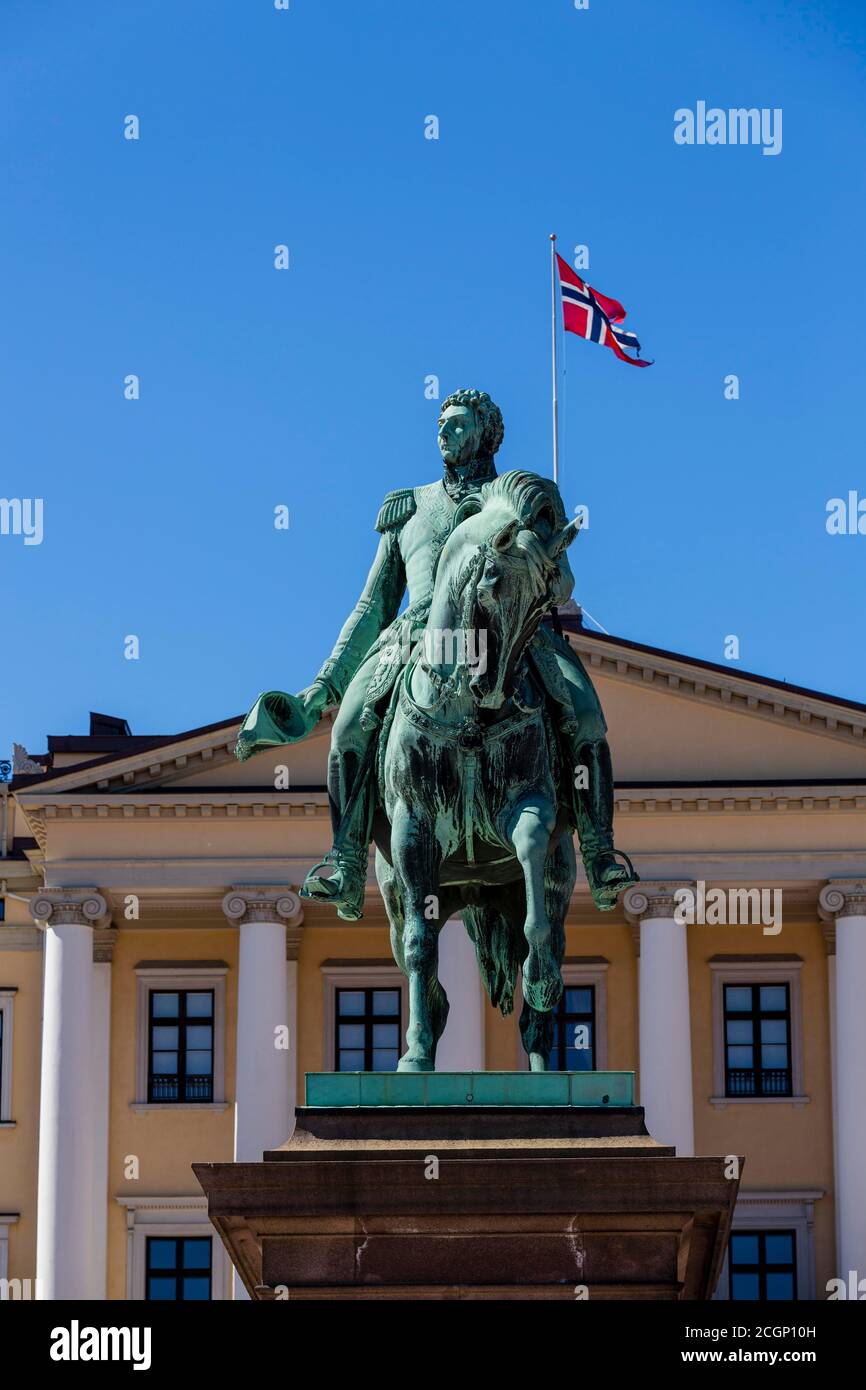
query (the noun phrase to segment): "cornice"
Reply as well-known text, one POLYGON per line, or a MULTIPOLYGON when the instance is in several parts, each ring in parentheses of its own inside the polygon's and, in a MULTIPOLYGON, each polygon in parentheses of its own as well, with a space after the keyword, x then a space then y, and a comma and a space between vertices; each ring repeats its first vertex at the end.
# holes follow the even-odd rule
POLYGON ((619 681, 739 713, 793 729, 807 728, 812 733, 863 746, 866 733, 866 709, 851 708, 847 703, 773 684, 764 684, 759 677, 741 678, 732 670, 730 675, 707 666, 698 667, 687 660, 618 645, 595 638, 590 633, 569 631, 566 635, 572 646, 586 661, 592 674, 599 674, 619 681))
MULTIPOLYGON (((175 792, 154 790, 150 795, 72 791, 33 787, 19 794, 19 805, 43 854, 47 848, 47 833, 49 822, 74 820, 115 822, 125 820, 184 819, 240 820, 253 819, 327 819, 329 815, 326 793, 240 789, 229 792, 212 792, 205 788, 179 790, 175 792)), ((647 788, 616 795, 615 806, 618 816, 801 814, 850 814, 866 811, 866 782, 857 785, 787 786, 782 789, 762 787, 759 783, 752 787, 647 788)))
POLYGON ((93 792, 55 792, 50 788, 34 788, 20 794, 21 809, 42 851, 47 849, 48 822, 73 820, 106 821, 173 819, 205 819, 220 820, 329 818, 326 793, 299 793, 240 789, 236 792, 212 793, 205 788, 173 793, 154 792, 146 799, 139 795, 106 794, 93 792))
POLYGON ((752 788, 735 787, 649 788, 615 795, 615 808, 619 815, 734 814, 742 815, 800 813, 857 812, 866 811, 866 782, 852 786, 829 783, 819 788, 812 786, 787 786, 781 789, 763 787, 759 782, 752 788))

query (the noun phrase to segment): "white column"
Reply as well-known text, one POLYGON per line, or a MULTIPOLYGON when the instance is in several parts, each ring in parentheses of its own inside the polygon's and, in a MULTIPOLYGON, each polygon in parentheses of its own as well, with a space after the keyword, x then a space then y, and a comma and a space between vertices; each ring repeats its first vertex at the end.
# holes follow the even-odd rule
MULTIPOLYGON (((297 1069, 297 956, 303 913, 298 895, 286 888, 259 888, 240 885, 223 899, 223 911, 239 928, 239 951, 235 1100, 234 1161, 261 1161, 264 1150, 282 1145, 293 1130, 297 1069), (287 925, 296 958, 287 961, 287 925)), ((241 1301, 249 1297, 236 1271, 234 1275, 234 1298, 241 1301)))
POLYGON ((235 1161, 261 1161, 263 1150, 283 1144, 290 1130, 290 1058, 294 1057, 296 1040, 289 1032, 286 961, 286 924, 290 921, 295 925, 302 917, 299 898, 287 889, 280 890, 237 887, 222 900, 225 914, 239 925, 240 941, 238 977, 235 1126, 235 1161))
POLYGON ((287 1083, 288 1130, 287 1138, 293 1133, 296 1120, 295 1111, 298 1101, 298 1062, 299 1058, 298 1033, 298 959, 303 930, 302 922, 303 914, 301 910, 296 923, 286 927, 286 980, 287 1022, 289 1030, 290 1046, 287 1083))
POLYGON ((481 1071, 485 1064, 484 1005, 483 990, 474 947, 460 918, 451 918, 441 929, 438 942, 438 977, 448 998, 450 1008, 445 1030, 438 1044, 436 1056, 436 1070, 441 1072, 454 1071, 481 1071))
POLYGON ((92 1249, 94 1298, 105 1300, 107 1296, 107 1239, 110 1083, 110 1032, 113 941, 107 940, 108 933, 100 933, 94 944, 92 1030, 93 1161, 91 1167, 93 1189, 92 1204, 94 1225, 92 1249))
POLYGON ((693 884, 644 882, 626 892, 623 902, 628 919, 640 923, 639 1010, 640 1098, 649 1132, 659 1142, 675 1145, 678 1156, 694 1155, 694 1132, 690 1009, 686 926, 674 920, 675 890, 693 884))
POLYGON ((823 887, 819 895, 819 910, 825 919, 835 919, 836 963, 835 1052, 836 1106, 836 1197, 838 1240, 836 1274, 847 1282, 850 1272, 856 1271, 858 1279, 866 1278, 866 1167, 863 1162, 866 1149, 866 1011, 863 1000, 866 983, 866 880, 836 880, 823 887))
POLYGON ((107 917, 106 901, 96 892, 55 890, 35 897, 31 909, 36 923, 45 929, 37 1215, 37 1290, 42 1300, 99 1298, 95 1244, 99 1229, 93 1168, 95 1152, 94 1117, 108 1073, 93 1076, 93 1010, 94 1002, 93 925, 107 917))

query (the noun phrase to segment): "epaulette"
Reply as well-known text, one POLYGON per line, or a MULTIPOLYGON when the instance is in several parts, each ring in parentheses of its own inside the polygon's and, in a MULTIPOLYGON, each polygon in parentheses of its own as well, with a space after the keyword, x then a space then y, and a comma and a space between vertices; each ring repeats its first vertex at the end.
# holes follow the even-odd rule
POLYGON ((416 503, 413 488, 395 490, 387 494, 379 511, 376 523, 376 530, 383 532, 402 526, 416 511, 416 503))

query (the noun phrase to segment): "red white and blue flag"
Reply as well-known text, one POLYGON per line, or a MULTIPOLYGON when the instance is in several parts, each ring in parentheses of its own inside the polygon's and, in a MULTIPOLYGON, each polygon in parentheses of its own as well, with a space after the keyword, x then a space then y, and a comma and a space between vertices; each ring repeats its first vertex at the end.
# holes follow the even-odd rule
POLYGON ((624 348, 640 353, 640 344, 635 334, 618 326, 626 316, 626 311, 620 303, 602 294, 585 283, 557 252, 556 257, 559 272, 564 328, 587 340, 610 347, 620 360, 641 367, 652 365, 651 361, 629 356, 624 348))

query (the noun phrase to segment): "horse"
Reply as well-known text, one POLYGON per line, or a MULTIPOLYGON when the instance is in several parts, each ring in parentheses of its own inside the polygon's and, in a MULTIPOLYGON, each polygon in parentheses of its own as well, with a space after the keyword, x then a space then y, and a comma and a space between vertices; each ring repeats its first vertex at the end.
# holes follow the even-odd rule
POLYGON ((424 636, 403 667, 382 729, 378 758, 379 809, 373 821, 377 878, 388 915, 393 956, 409 983, 407 1047, 397 1066, 400 1072, 434 1071, 436 1047, 448 1017, 448 1000, 437 977, 438 933, 458 910, 474 946, 482 979, 492 1004, 511 1014, 518 974, 522 970, 523 1007, 519 1028, 532 1070, 546 1070, 554 1035, 553 1014, 563 991, 564 921, 577 873, 571 827, 556 783, 571 772, 561 766, 554 729, 527 648, 551 603, 564 553, 579 528, 566 520, 558 493, 547 480, 523 471, 502 474, 462 505, 439 557, 424 636))

